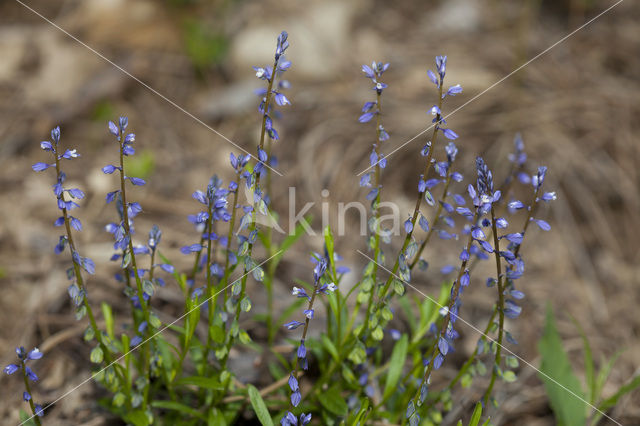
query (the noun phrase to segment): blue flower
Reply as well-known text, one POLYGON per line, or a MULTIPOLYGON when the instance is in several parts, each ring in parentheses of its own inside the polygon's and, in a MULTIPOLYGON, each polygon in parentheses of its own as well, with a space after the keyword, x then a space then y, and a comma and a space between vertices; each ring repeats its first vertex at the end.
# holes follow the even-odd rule
POLYGON ((20 370, 20 366, 15 364, 10 364, 6 366, 3 371, 8 375, 10 375, 14 373, 19 370, 20 370))
POLYGON ((304 325, 304 323, 294 320, 283 325, 289 330, 293 330, 303 325, 304 325))

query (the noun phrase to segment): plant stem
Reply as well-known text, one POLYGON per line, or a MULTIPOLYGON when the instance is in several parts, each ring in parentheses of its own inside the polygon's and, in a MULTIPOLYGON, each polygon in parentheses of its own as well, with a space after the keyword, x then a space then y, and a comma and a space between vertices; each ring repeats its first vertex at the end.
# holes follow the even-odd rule
MULTIPOLYGON (((268 86, 265 99, 264 110, 261 128, 260 142, 257 149, 262 150, 264 147, 266 128, 266 121, 272 96, 272 88, 275 80, 278 61, 276 58, 270 78, 268 81, 268 86)), ((261 173, 255 173, 255 180, 253 185, 254 191, 252 218, 250 226, 250 233, 256 229, 256 217, 258 213, 258 204, 255 199, 255 192, 259 190, 260 177, 261 173)), ((234 323, 239 320, 241 309, 241 302, 245 295, 248 272, 246 270, 241 279, 241 288, 235 312, 234 323)), ((226 351, 221 362, 221 370, 225 371, 230 349, 236 337, 231 334, 226 346, 226 351)), ((254 243, 249 242, 246 258, 251 258, 254 243)), ((269 159, 267 157, 267 164, 269 159)))
MULTIPOLYGON (((444 318, 443 324, 440 330, 439 335, 434 344, 431 358, 421 384, 412 400, 415 406, 418 397, 419 397, 422 384, 427 382, 433 369, 434 361, 438 353, 437 348, 438 341, 440 337, 444 337, 451 318, 451 312, 457 299, 461 285, 461 278, 465 271, 468 260, 462 260, 460 268, 457 277, 453 285, 453 291, 447 308, 447 313, 444 318)), ((469 252, 473 241, 472 233, 470 232, 466 247, 466 251, 469 252)), ((472 223, 476 225, 479 215, 479 208, 476 208, 476 211, 472 223)))
POLYGON ((36 412, 35 404, 33 400, 33 395, 31 391, 26 371, 26 364, 25 360, 21 360, 22 366, 23 378, 26 392, 32 397, 28 400, 30 407, 33 414, 32 418, 37 426, 41 426, 41 422, 39 417, 36 412))
MULTIPOLYGON (((270 259, 266 265, 267 272, 264 281, 267 294, 267 324, 268 344, 271 345, 275 336, 275 333, 273 329, 273 283, 278 260, 276 259, 270 259)), ((274 254, 276 247, 273 247, 272 234, 272 228, 268 227, 266 230, 266 240, 270 242, 267 255, 270 257, 274 254)), ((271 186, 272 176, 271 169, 267 167, 266 174, 266 194, 271 194, 271 186)), ((273 141, 269 138, 266 145, 267 159, 271 158, 273 141)))
POLYGON ((374 145, 377 160, 375 166, 375 171, 374 184, 378 191, 373 206, 373 211, 375 220, 374 251, 374 264, 372 274, 373 285, 367 306, 366 318, 370 317, 374 299, 375 291, 377 287, 377 279, 378 265, 380 253, 380 225, 379 220, 380 214, 379 209, 379 205, 381 197, 381 178, 380 155, 380 147, 381 105, 381 94, 378 90, 377 95, 376 104, 377 108, 376 121, 376 141, 374 145))
MULTIPOLYGON (((213 220, 212 216, 213 200, 208 198, 208 217, 206 225, 207 235, 207 254, 205 266, 206 268, 205 272, 206 282, 206 293, 209 301, 208 312, 207 342, 206 344, 205 357, 204 359, 206 364, 210 348, 211 342, 211 333, 210 329, 213 325, 215 309, 215 304, 211 303, 214 292, 211 276, 211 259, 212 247, 211 234, 213 230, 213 220)), ((207 196, 209 193, 209 188, 207 188, 207 196)))
MULTIPOLYGON (((387 292, 398 270, 400 258, 411 240, 412 235, 418 216, 422 200, 426 191, 426 188, 425 191, 419 191, 411 221, 412 225, 412 231, 407 233, 402 246, 397 256, 391 273, 379 295, 378 301, 376 305, 376 311, 379 311, 384 303, 387 292)), ((435 148, 439 128, 438 125, 442 118, 441 113, 438 113, 431 140, 431 144, 427 156, 425 170, 423 173, 425 180, 431 168, 433 155, 435 148)), ((443 82, 440 80, 438 102, 438 109, 441 110, 442 104, 442 92, 443 82)), ((364 330, 367 330, 369 319, 365 318, 364 330)))
POLYGON ((493 205, 492 204, 491 211, 492 228, 494 244, 494 252, 496 263, 498 298, 498 302, 495 309, 498 313, 499 319, 499 325, 497 342, 497 346, 494 365, 492 371, 490 383, 484 395, 484 405, 486 408, 501 364, 501 357, 502 342, 504 331, 504 304, 505 300, 504 295, 504 279, 502 272, 499 243, 499 239, 497 233, 497 229, 495 213, 493 205))
MULTIPOLYGON (((143 315, 143 317, 147 324, 144 335, 149 336, 151 327, 148 306, 144 299, 142 284, 138 271, 133 245, 131 232, 129 223, 128 206, 126 200, 125 175, 124 164, 124 131, 121 131, 119 140, 120 148, 119 156, 121 192, 123 216, 123 226, 128 237, 128 243, 129 253, 131 257, 131 265, 136 285, 138 299, 143 315)), ((150 349, 149 345, 144 344, 143 353, 143 372, 148 382, 150 349)), ((146 411, 148 390, 149 383, 145 387, 142 408, 146 411)))
MULTIPOLYGON (((67 239, 72 260, 76 282, 78 286, 83 292, 83 305, 86 310, 90 325, 93 331, 95 337, 103 352, 103 356, 107 365, 113 364, 113 360, 111 352, 104 342, 101 330, 98 327, 91 307, 88 301, 87 294, 87 290, 82 276, 80 267, 74 259, 74 253, 78 253, 74 242, 68 213, 66 208, 62 209, 67 239)), ((56 175, 59 177, 61 173, 60 161, 55 150, 53 154, 55 158, 56 175)), ((115 364, 114 369, 120 380, 124 382, 124 377, 118 368, 120 364, 115 364)), ((60 199, 64 202, 66 201, 64 191, 60 195, 60 199)), ((127 401, 131 401, 129 397, 127 401)))
MULTIPOLYGON (((233 200, 231 216, 227 236, 227 252, 225 258, 224 275, 220 283, 220 289, 224 289, 227 285, 230 273, 229 262, 229 254, 231 251, 231 247, 237 214, 236 213, 238 198, 238 188, 234 193, 233 200)), ((224 291, 223 299, 225 304, 226 304, 228 297, 228 292, 224 291)), ((218 296, 214 296, 215 301, 214 299, 213 303, 215 304, 218 296)))

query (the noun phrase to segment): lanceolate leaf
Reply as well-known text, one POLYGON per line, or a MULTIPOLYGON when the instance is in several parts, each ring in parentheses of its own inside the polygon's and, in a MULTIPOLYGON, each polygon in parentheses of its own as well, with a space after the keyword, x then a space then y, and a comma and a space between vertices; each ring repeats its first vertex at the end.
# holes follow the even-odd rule
POLYGON ((383 401, 389 398, 397 388, 397 384, 400 378, 407 355, 408 341, 407 335, 405 334, 396 343, 391 356, 389 369, 383 395, 383 401))
POLYGON ((248 387, 248 392, 251 404, 259 420, 263 426, 273 426, 273 422, 270 415, 265 403, 260 394, 258 390, 254 386, 250 385, 248 387))
POLYGON ((544 332, 538 346, 542 359, 540 370, 543 374, 539 375, 544 384, 549 400, 556 417, 558 424, 565 426, 580 426, 585 424, 586 419, 587 405, 583 401, 585 397, 578 379, 572 371, 571 366, 556 327, 552 308, 548 305, 544 332))

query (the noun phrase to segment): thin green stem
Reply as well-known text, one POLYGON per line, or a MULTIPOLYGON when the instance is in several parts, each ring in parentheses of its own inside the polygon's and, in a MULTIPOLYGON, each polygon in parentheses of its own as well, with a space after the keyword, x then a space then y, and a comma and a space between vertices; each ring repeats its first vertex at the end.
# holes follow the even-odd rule
MULTIPOLYGON (((268 81, 268 86, 264 106, 264 112, 262 120, 260 141, 257 149, 263 151, 266 131, 266 122, 272 96, 272 89, 276 76, 276 72, 278 64, 278 60, 274 61, 273 71, 271 77, 268 81)), ((248 274, 244 273, 241 279, 241 289, 237 299, 238 302, 235 309, 234 322, 238 322, 241 310, 241 302, 245 295, 246 289, 246 285, 248 274)), ((226 351, 221 362, 221 370, 225 370, 229 355, 229 351, 235 340, 235 336, 230 334, 226 347, 226 351)), ((256 217, 258 213, 258 204, 254 197, 252 218, 249 230, 252 233, 256 228, 256 217)), ((253 186, 254 195, 259 188, 260 178, 260 173, 254 173, 255 179, 253 186)), ((254 243, 249 242, 246 257, 251 259, 254 243)))
MULTIPOLYGON (((76 282, 81 291, 83 291, 82 302, 87 314, 91 328, 97 341, 103 352, 103 356, 107 365, 111 365, 113 361, 110 350, 104 342, 102 332, 98 327, 91 307, 87 297, 87 290, 82 275, 80 267, 74 259, 74 255, 77 251, 73 238, 68 211, 65 206, 62 210, 67 239, 72 260, 76 282)), ((55 158, 56 175, 59 177, 61 174, 60 160, 56 150, 53 154, 55 158)), ((120 380, 124 381, 124 378, 117 366, 113 368, 120 380)), ((66 201, 64 191, 60 195, 60 199, 64 202, 66 201)))
MULTIPOLYGON (((211 234, 213 231, 213 220, 212 216, 213 203, 213 199, 208 199, 208 216, 206 224, 207 240, 207 253, 205 265, 206 289, 207 298, 211 301, 213 297, 214 293, 211 270, 212 256, 212 247, 211 234)), ((210 303, 208 313, 207 341, 204 359, 206 363, 210 349, 211 341, 211 332, 210 330, 214 322, 215 304, 210 303)), ((209 195, 209 187, 207 190, 207 195, 209 195)))
MULTIPOLYGON (((427 189, 423 191, 418 191, 418 195, 413 213, 411 219, 412 227, 411 231, 407 233, 401 248, 397 256, 391 272, 383 288, 379 294, 378 300, 375 311, 380 311, 385 301, 386 296, 390 286, 398 270, 401 255, 405 251, 411 240, 413 231, 415 228, 422 200, 427 189)), ((437 139, 439 127, 438 125, 442 118, 441 113, 439 113, 436 118, 436 123, 434 126, 431 142, 427 156, 425 170, 423 174, 425 178, 427 177, 432 165, 432 161, 437 139)), ((439 86, 438 109, 441 110, 442 104, 442 92, 443 82, 441 81, 439 86)), ((364 330, 366 330, 368 326, 368 318, 365 318, 365 325, 364 330)))
MULTIPOLYGON (((267 324, 268 344, 271 345, 275 337, 275 333, 273 329, 273 284, 277 263, 277 259, 270 259, 266 265, 267 272, 264 281, 267 294, 267 316, 266 320, 267 324)), ((266 230, 266 240, 270 242, 267 255, 270 257, 274 254, 275 247, 273 247, 272 234, 272 228, 268 227, 266 230)), ((266 193, 271 195, 271 190, 272 172, 270 168, 267 168, 266 173, 266 193)), ((273 141, 269 138, 266 144, 267 159, 271 158, 273 141)))
MULTIPOLYGON (((119 142, 120 148, 119 156, 120 178, 123 218, 123 226, 128 239, 128 248, 131 260, 131 267, 135 280, 138 299, 143 315, 143 317, 146 322, 145 335, 149 337, 151 328, 150 317, 148 305, 144 299, 142 283, 138 271, 134 250, 131 231, 129 223, 128 206, 126 199, 125 170, 124 169, 124 142, 125 134, 121 129, 119 142)), ((144 344, 143 353, 143 372, 148 382, 150 349, 149 345, 144 344)), ((145 387, 142 408, 146 410, 148 393, 148 383, 145 387)))
POLYGON ((501 356, 502 342, 504 331, 504 305, 505 301, 504 292, 504 278, 502 272, 501 259, 495 213, 493 205, 491 206, 491 216, 494 247, 494 252, 496 264, 498 298, 498 302, 495 309, 498 313, 499 319, 499 323, 497 343, 496 353, 489 386, 486 391, 484 397, 484 405, 487 406, 501 363, 501 356))
MULTIPOLYGON (((444 338, 451 316, 451 312, 458 297, 461 285, 461 278, 465 271, 468 260, 463 260, 459 269, 457 277, 453 285, 453 291, 447 308, 447 315, 445 315, 441 329, 432 349, 432 354, 421 384, 412 400, 415 406, 418 396, 419 398, 422 383, 427 383, 432 371, 435 359, 438 353, 437 347, 439 338, 444 338)), ((467 254, 469 253, 473 240, 472 233, 470 232, 466 247, 467 254)), ((476 207, 476 212, 472 221, 474 225, 476 224, 479 216, 479 209, 476 207)))
MULTIPOLYGON (((227 236, 227 250, 225 258, 224 274, 222 279, 220 283, 220 288, 224 289, 227 285, 230 274, 230 270, 229 266, 230 262, 229 255, 231 251, 232 242, 234 229, 237 216, 236 212, 237 208, 238 197, 238 193, 239 187, 234 191, 231 216, 227 236)), ((228 292, 224 291, 223 299, 225 304, 226 304, 228 297, 228 292)), ((214 300, 218 297, 214 295, 214 300)), ((212 301, 215 305, 216 300, 212 301)))
MULTIPOLYGON (((379 217, 380 219, 379 205, 381 197, 381 172, 380 161, 376 161, 375 168, 374 184, 377 191, 376 197, 373 205, 374 223, 375 228, 374 233, 374 262, 372 274, 372 279, 374 284, 371 291, 367 305, 366 318, 370 317, 373 305, 375 292, 377 285, 377 279, 378 265, 380 253, 380 228, 379 217)), ((374 147, 377 159, 380 160, 381 113, 381 92, 377 90, 376 107, 377 105, 376 124, 376 140, 374 147)))
POLYGON ((36 413, 36 410, 32 392, 31 391, 26 370, 26 364, 25 360, 21 360, 22 366, 23 378, 26 392, 32 397, 28 400, 33 415, 32 418, 37 426, 41 426, 41 422, 39 417, 36 413))

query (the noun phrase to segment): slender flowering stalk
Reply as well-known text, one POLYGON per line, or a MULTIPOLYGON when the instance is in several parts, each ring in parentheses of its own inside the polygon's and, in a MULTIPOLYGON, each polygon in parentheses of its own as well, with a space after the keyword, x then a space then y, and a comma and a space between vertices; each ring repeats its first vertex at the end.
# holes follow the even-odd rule
MULTIPOLYGON (((528 213, 520 232, 515 234, 508 234, 509 242, 509 248, 513 254, 513 258, 519 261, 514 268, 508 263, 507 267, 511 269, 503 279, 503 281, 509 289, 505 292, 515 299, 520 299, 524 297, 524 293, 515 289, 514 282, 520 275, 513 270, 523 269, 523 264, 520 253, 526 232, 530 223, 534 221, 533 215, 540 201, 550 202, 556 199, 556 192, 548 192, 540 195, 542 185, 534 186, 534 192, 532 201, 526 209, 528 213)), ((448 386, 449 391, 465 375, 470 367, 483 350, 485 338, 494 325, 494 321, 499 311, 499 303, 496 303, 477 347, 459 370, 457 374, 448 386)), ((509 156, 512 162, 518 161, 517 166, 511 168, 511 176, 506 179, 502 188, 508 188, 506 183, 511 182, 515 176, 521 183, 530 184, 533 180, 522 170, 526 156, 523 150, 523 141, 518 135, 515 140, 516 153, 509 156)), ((495 220, 496 229, 507 225, 506 220, 499 218, 495 220)), ((508 311, 512 316, 518 312, 514 301, 508 311)), ((544 181, 544 176, 546 169, 542 168, 539 172, 543 179, 535 177, 536 182, 544 181)), ((499 370, 493 368, 491 381, 494 382, 499 370)), ((522 206, 517 200, 512 204, 516 207, 522 206)), ((544 222, 541 229, 548 229, 548 224, 544 222)), ((512 337, 507 333, 507 338, 513 342, 512 337)), ((489 395, 492 390, 487 390, 484 394, 489 395)), ((490 278, 489 283, 494 284, 494 280, 490 278)), ((491 233, 495 233, 492 228, 491 233)), ((503 236, 498 239, 507 237, 503 236)))
MULTIPOLYGON (((265 134, 275 140, 277 133, 274 129, 272 119, 270 115, 272 98, 280 106, 290 105, 290 102, 283 93, 273 87, 277 73, 286 71, 292 64, 284 58, 284 54, 289 45, 287 32, 283 31, 278 37, 273 67, 254 67, 258 78, 267 81, 267 90, 259 109, 263 115, 261 129, 260 140, 258 146, 258 160, 253 169, 253 174, 246 174, 247 187, 251 188, 253 193, 253 206, 252 211, 246 213, 249 223, 248 227, 249 235, 246 246, 246 253, 243 255, 244 259, 245 271, 251 270, 255 263, 252 258, 254 243, 257 237, 257 213, 267 214, 267 206, 264 193, 260 188, 261 175, 269 161, 268 155, 264 150, 265 134)), ((241 280, 234 317, 234 325, 238 322, 245 296, 248 274, 244 274, 241 280)), ((235 333, 231 333, 228 340, 221 364, 224 371, 228 358, 230 349, 235 339, 235 333)), ((264 271, 259 267, 253 274, 254 278, 264 279, 264 271)), ((244 226, 239 226, 241 231, 244 226)))
MULTIPOLYGON (((69 210, 79 207, 75 200, 84 199, 84 192, 77 188, 66 189, 63 185, 66 179, 66 175, 61 168, 61 159, 72 160, 80 156, 76 149, 66 149, 61 153, 60 139, 61 135, 60 128, 56 127, 51 132, 51 141, 44 141, 40 144, 42 149, 52 153, 55 162, 51 164, 37 163, 31 167, 36 171, 43 171, 50 167, 55 169, 57 180, 53 187, 53 191, 57 198, 57 205, 62 214, 54 223, 55 226, 64 226, 66 234, 60 237, 59 242, 55 248, 55 253, 60 254, 68 245, 73 267, 67 274, 73 282, 68 288, 68 292, 76 308, 76 317, 79 321, 86 314, 89 320, 90 328, 85 334, 85 338, 95 337, 99 346, 93 349, 93 357, 99 364, 104 359, 109 366, 113 360, 110 350, 104 340, 103 332, 98 328, 87 294, 87 289, 83 278, 81 268, 90 274, 95 274, 95 265, 92 259, 80 255, 74 242, 72 229, 82 231, 82 224, 80 220, 69 214, 69 210)), ((123 377, 117 366, 115 370, 121 380, 123 377)))
MULTIPOLYGON (((441 111, 443 99, 448 95, 453 96, 462 92, 460 85, 451 86, 446 92, 443 92, 444 79, 446 72, 447 56, 436 56, 436 67, 438 75, 428 69, 428 75, 430 79, 438 88, 438 104, 431 107, 431 112, 434 117, 434 127, 431 139, 424 147, 421 154, 426 157, 426 164, 423 176, 427 177, 432 166, 433 154, 437 139, 438 133, 442 132, 446 139, 455 140, 458 136, 454 131, 449 128, 445 128, 446 122, 443 117, 441 111)), ((382 307, 386 302, 389 288, 400 268, 400 276, 408 281, 410 276, 405 252, 412 239, 412 234, 419 216, 420 208, 423 199, 427 193, 427 188, 419 182, 418 191, 418 195, 412 216, 404 224, 406 234, 405 238, 390 274, 382 289, 379 293, 379 297, 374 312, 382 312, 382 307)), ((365 324, 364 329, 368 329, 369 319, 365 317, 365 324)))
MULTIPOLYGON (((272 240, 272 227, 267 227, 265 231, 266 235, 265 240, 270 242, 267 247, 268 251, 269 260, 266 265, 267 272, 263 281, 267 292, 267 326, 269 343, 272 343, 275 336, 273 332, 273 284, 277 261, 273 256, 278 249, 272 240)), ((270 167, 266 168, 265 198, 268 205, 272 193, 271 189, 272 175, 272 167, 276 167, 278 163, 276 156, 272 154, 274 143, 278 141, 280 137, 276 129, 273 125, 273 119, 279 117, 280 111, 276 110, 274 105, 270 104, 271 113, 268 120, 265 124, 267 135, 269 136, 266 140, 266 156, 270 167)), ((283 74, 291 65, 290 61, 282 58, 283 50, 279 61, 279 65, 275 70, 275 77, 277 82, 272 84, 277 86, 277 91, 280 95, 283 90, 289 89, 291 85, 289 81, 283 78, 283 74)), ((266 97, 267 89, 263 88, 256 92, 261 98, 261 102, 259 106, 259 111, 264 114, 264 103, 266 103, 266 97)), ((290 103, 286 97, 276 97, 276 105, 286 106, 290 103)), ((257 75, 260 73, 259 68, 255 67, 257 75)))
MULTIPOLYGON (((230 163, 236 175, 236 180, 231 182, 229 186, 229 190, 233 195, 231 206, 231 216, 229 223, 227 234, 227 248, 224 267, 224 275, 220 283, 221 290, 226 288, 231 271, 230 264, 237 264, 237 256, 233 250, 232 242, 236 224, 237 216, 239 189, 239 184, 241 177, 245 172, 244 170, 250 159, 249 154, 236 156, 232 153, 230 155, 230 163)), ((223 296, 225 305, 226 305, 229 293, 225 290, 223 296)))
MULTIPOLYGON (((381 170, 386 167, 387 161, 381 153, 380 148, 381 143, 389 139, 389 135, 385 130, 381 123, 381 100, 383 91, 389 86, 381 81, 382 74, 389 68, 389 63, 376 62, 374 61, 371 66, 363 65, 362 70, 367 78, 371 80, 373 84, 373 89, 376 93, 376 100, 365 102, 359 121, 363 123, 368 122, 375 116, 376 122, 376 140, 373 144, 373 149, 370 155, 370 164, 375 167, 374 172, 363 175, 360 181, 361 186, 369 187, 372 186, 371 179, 372 173, 374 177, 373 187, 368 194, 366 198, 372 202, 373 222, 370 226, 370 230, 373 234, 373 242, 372 247, 374 254, 373 268, 371 272, 371 279, 374 284, 377 283, 378 262, 381 262, 381 252, 380 241, 381 235, 379 206, 381 198, 381 170)), ((374 299, 372 293, 368 299, 366 317, 370 317, 374 299)), ((370 291, 374 292, 375 284, 370 291)))
POLYGON ((11 375, 18 371, 22 371, 25 390, 23 393, 23 400, 29 403, 35 424, 39 426, 41 425, 40 417, 43 417, 44 411, 41 405, 34 402, 29 381, 36 382, 39 378, 27 364, 28 361, 40 359, 43 355, 37 347, 27 353, 23 347, 18 347, 15 351, 19 361, 19 364, 10 364, 5 367, 4 371, 7 375, 11 375))
POLYGON ((463 206, 456 209, 459 214, 468 218, 472 218, 466 246, 460 254, 461 263, 457 277, 453 284, 448 306, 444 310, 444 320, 439 332, 422 381, 416 394, 408 405, 405 418, 411 426, 417 426, 420 422, 420 417, 417 410, 423 403, 427 395, 427 390, 432 371, 440 368, 451 347, 451 341, 458 337, 457 332, 453 329, 453 325, 457 319, 461 302, 460 297, 463 288, 470 284, 470 276, 467 267, 470 256, 471 247, 474 242, 478 242, 485 251, 490 252, 494 251, 490 244, 484 241, 485 236, 478 222, 481 216, 491 209, 492 204, 500 199, 501 195, 500 191, 493 192, 493 185, 491 173, 479 156, 476 165, 478 176, 476 187, 469 185, 468 190, 469 195, 473 202, 475 213, 463 206))
MULTIPOLYGON (((536 175, 532 177, 531 181, 534 191, 533 203, 528 207, 518 200, 510 202, 509 207, 513 209, 527 208, 528 212, 522 233, 508 234, 500 237, 508 240, 510 244, 506 252, 498 252, 498 242, 496 221, 493 220, 494 239, 496 246, 496 253, 500 253, 496 258, 498 273, 498 301, 489 324, 493 324, 493 320, 497 312, 498 318, 498 332, 494 362, 490 382, 483 397, 485 405, 488 404, 497 377, 501 372, 500 368, 502 360, 501 355, 504 331, 504 317, 516 318, 520 315, 521 309, 513 299, 521 299, 525 294, 515 288, 514 281, 522 276, 524 269, 524 262, 518 257, 529 223, 536 222, 539 228, 545 231, 550 231, 550 226, 546 221, 532 217, 535 209, 540 201, 552 201, 556 199, 555 191, 540 194, 546 174, 546 167, 540 167, 536 175), (502 278, 499 261, 500 255, 505 257, 509 263, 506 274, 502 278), (511 300, 504 298, 507 294, 511 296, 511 300)), ((492 218, 494 213, 492 208, 492 218)))
POLYGON ((280 422, 282 426, 307 425, 311 420, 311 413, 301 413, 299 418, 291 411, 300 404, 302 398, 299 386, 298 377, 298 369, 300 362, 302 365, 302 369, 307 371, 308 367, 307 350, 305 343, 310 322, 314 317, 314 303, 317 297, 320 293, 327 295, 337 289, 335 283, 331 282, 324 282, 324 277, 329 263, 326 257, 317 256, 312 259, 316 262, 313 272, 314 278, 314 284, 311 296, 307 294, 304 288, 297 287, 293 287, 292 295, 301 298, 306 298, 308 301, 307 308, 302 312, 305 318, 304 322, 294 320, 283 325, 289 330, 293 330, 304 325, 299 345, 296 351, 296 355, 291 373, 290 372, 288 383, 291 394, 290 398, 291 406, 280 422))
MULTIPOLYGON (((207 211, 199 213, 206 219, 206 232, 202 237, 207 240, 205 263, 206 289, 208 304, 208 330, 214 325, 216 305, 216 293, 213 281, 214 276, 220 278, 223 272, 218 264, 214 262, 214 244, 222 239, 214 231, 214 225, 219 222, 229 222, 232 218, 231 214, 227 211, 228 202, 227 197, 230 191, 238 187, 235 183, 231 182, 228 189, 222 187, 222 181, 214 177, 208 186, 206 194, 200 191, 196 191, 192 196, 207 207, 207 211)), ((205 355, 205 360, 207 359, 211 344, 211 333, 208 333, 205 355)), ((228 246, 230 241, 222 241, 222 244, 228 246)))
MULTIPOLYGON (((137 186, 144 185, 145 181, 140 178, 126 176, 123 157, 133 155, 135 151, 132 145, 135 140, 135 133, 126 133, 128 122, 128 117, 120 117, 118 126, 109 120, 108 126, 110 133, 115 136, 119 146, 119 166, 107 165, 101 170, 106 174, 112 174, 115 170, 119 170, 120 180, 120 189, 107 194, 107 203, 112 202, 118 194, 122 203, 122 220, 115 231, 116 241, 116 247, 121 249, 125 252, 122 262, 122 269, 130 267, 136 286, 136 296, 131 297, 140 308, 143 316, 143 321, 138 326, 138 332, 144 335, 140 339, 140 343, 145 336, 150 336, 153 325, 159 322, 151 319, 148 302, 149 294, 145 295, 141 274, 137 267, 136 254, 132 239, 131 218, 141 211, 140 205, 135 202, 127 203, 126 192, 126 180, 137 186)), ((150 352, 150 346, 145 344, 142 350, 143 358, 143 373, 145 377, 149 374, 150 352)), ((146 410, 148 391, 148 378, 144 389, 144 396, 141 407, 146 410)))

